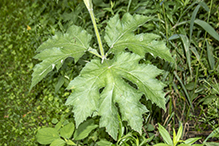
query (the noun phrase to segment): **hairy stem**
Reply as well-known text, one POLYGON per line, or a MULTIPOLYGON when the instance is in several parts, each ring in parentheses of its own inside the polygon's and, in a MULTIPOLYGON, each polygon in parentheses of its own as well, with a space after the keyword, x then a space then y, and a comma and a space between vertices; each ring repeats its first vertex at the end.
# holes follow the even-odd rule
POLYGON ((101 57, 103 62, 104 58, 105 60, 104 50, 102 44, 101 38, 99 33, 95 19, 94 13, 93 10, 92 0, 84 0, 84 2, 88 10, 92 21, 96 36, 99 46, 101 57))

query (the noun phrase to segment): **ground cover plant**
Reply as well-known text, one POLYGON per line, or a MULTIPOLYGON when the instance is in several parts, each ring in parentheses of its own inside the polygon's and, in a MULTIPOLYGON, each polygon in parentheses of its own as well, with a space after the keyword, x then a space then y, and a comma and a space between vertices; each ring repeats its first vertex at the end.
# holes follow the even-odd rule
MULTIPOLYGON (((160 129, 157 125, 158 122, 165 127, 170 136, 174 141, 174 135, 170 129, 178 129, 181 121, 184 128, 180 139, 184 141, 190 138, 201 137, 196 143, 202 143, 206 145, 213 145, 218 139, 218 74, 219 70, 218 57, 218 2, 214 0, 208 1, 185 1, 181 0, 173 1, 139 1, 135 0, 123 1, 107 1, 93 0, 93 8, 104 51, 102 55, 98 45, 89 12, 82 0, 72 1, 68 0, 48 1, 43 2, 36 0, 31 2, 21 1, 15 1, 11 3, 4 1, 1 5, 1 21, 3 25, 1 29, 1 58, 3 58, 1 65, 1 89, 2 93, 1 104, 1 144, 6 145, 15 145, 19 143, 23 145, 39 145, 35 136, 40 137, 41 127, 46 127, 50 129, 47 133, 52 129, 58 132, 54 140, 63 144, 74 145, 154 145, 165 141, 159 135, 160 129), (147 95, 142 96, 138 102, 148 109, 145 113, 141 114, 142 122, 141 134, 128 122, 124 118, 120 104, 115 104, 119 126, 116 140, 109 135, 109 128, 100 127, 100 113, 96 111, 85 121, 79 124, 70 111, 75 110, 74 106, 67 106, 63 104, 75 95, 74 90, 78 92, 77 88, 65 90, 68 85, 77 83, 81 77, 89 78, 85 68, 99 58, 99 67, 107 62, 112 64, 119 60, 118 46, 125 47, 124 54, 137 54, 132 50, 128 49, 134 46, 115 45, 110 49, 109 41, 105 37, 111 20, 118 20, 111 26, 115 26, 117 22, 123 24, 124 16, 129 14, 131 17, 140 16, 153 18, 132 32, 128 31, 127 39, 135 39, 139 36, 148 33, 158 37, 153 42, 164 43, 174 58, 174 64, 147 52, 137 64, 141 66, 154 66, 163 72, 157 76, 156 80, 166 85, 162 91, 165 95, 166 112, 148 100, 146 102, 147 95), (56 66, 51 65, 51 71, 28 93, 31 82, 31 70, 35 64, 41 64, 40 62, 31 58, 37 54, 35 51, 39 46, 43 46, 48 38, 52 40, 55 36, 66 36, 73 26, 82 29, 92 36, 89 43, 90 47, 77 62, 72 57, 62 61, 63 65, 57 71, 56 66), (107 59, 103 58, 107 53, 107 59), (16 18, 14 22, 12 18, 16 18)), ((139 85, 130 76, 126 77, 124 73, 120 73, 124 84, 135 93, 139 90, 139 85)), ((102 98, 110 86, 105 81, 103 76, 99 94, 102 98)), ((73 44, 78 43, 77 39, 73 39, 73 44)), ((125 41, 125 37, 121 37, 120 42, 125 41)), ((46 140, 44 134, 41 138, 46 140)))

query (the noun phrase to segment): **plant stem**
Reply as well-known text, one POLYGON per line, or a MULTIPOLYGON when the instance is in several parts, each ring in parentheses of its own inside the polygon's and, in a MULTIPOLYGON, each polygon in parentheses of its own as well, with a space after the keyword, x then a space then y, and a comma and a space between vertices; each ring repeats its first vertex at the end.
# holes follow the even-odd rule
POLYGON ((84 2, 87 8, 91 18, 95 32, 96 36, 99 46, 100 52, 102 58, 102 62, 105 58, 104 51, 102 44, 101 38, 99 33, 95 19, 94 13, 93 10, 92 0, 84 0, 84 2))
MULTIPOLYGON (((166 34, 166 41, 167 39, 168 40, 168 30, 169 32, 168 28, 168 24, 166 15, 165 10, 164 4, 163 2, 162 7, 163 13, 165 22, 165 26, 166 34)), ((167 42, 167 46, 168 45, 168 41, 167 42)))

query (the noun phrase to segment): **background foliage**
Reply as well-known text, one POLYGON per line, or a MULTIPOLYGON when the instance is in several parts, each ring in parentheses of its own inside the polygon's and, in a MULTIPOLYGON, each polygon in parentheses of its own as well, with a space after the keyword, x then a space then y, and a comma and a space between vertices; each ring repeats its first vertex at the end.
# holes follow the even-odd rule
MULTIPOLYGON (((168 85, 165 89, 167 101, 167 111, 165 112, 151 104, 147 104, 147 108, 154 112, 145 117, 146 121, 143 126, 146 132, 141 136, 127 128, 124 135, 117 143, 121 145, 124 141, 130 144, 138 141, 143 142, 145 137, 148 138, 155 136, 150 144, 154 144, 159 140, 156 134, 156 125, 158 122, 167 127, 178 127, 180 120, 183 124, 185 129, 183 138, 199 136, 206 137, 213 130, 219 126, 219 116, 218 112, 219 108, 219 90, 218 77, 219 73, 218 48, 218 36, 209 29, 203 21, 212 26, 215 32, 219 33, 219 2, 215 0, 201 2, 197 1, 178 0, 174 1, 143 0, 139 1, 135 0, 107 1, 93 0, 94 4, 94 11, 99 28, 104 28, 109 18, 117 13, 122 15, 126 12, 155 16, 153 23, 141 26, 139 31, 152 32, 162 36, 161 40, 165 40, 168 48, 170 48, 176 62, 172 67, 159 58, 155 59, 149 54, 146 55, 147 63, 156 65, 157 67, 166 71, 164 75, 158 78, 168 85)), ((0 104, 0 142, 4 145, 38 145, 35 138, 37 130, 41 127, 53 126, 60 120, 62 114, 67 114, 70 109, 64 105, 66 99, 69 94, 65 89, 70 80, 77 76, 85 63, 84 61, 74 64, 73 60, 69 59, 67 64, 58 72, 52 72, 41 82, 28 93, 31 82, 31 75, 33 66, 39 62, 32 58, 35 54, 36 48, 58 31, 64 32, 73 24, 80 26, 87 30, 90 34, 94 34, 89 15, 84 5, 82 0, 61 0, 45 1, 35 0, 29 1, 21 0, 17 1, 13 0, 11 1, 3 0, 0 4, 0 21, 2 25, 0 29, 0 56, 1 60, 0 69, 0 89, 1 93, 0 104), (74 69, 74 74, 70 69, 74 69)), ((106 144, 103 138, 115 143, 102 129, 97 129, 87 138, 77 143, 90 144, 97 141, 100 143, 106 144)), ((92 57, 86 53, 82 60, 92 57)), ((102 36, 104 32, 100 32, 102 36)), ((215 141, 219 139, 211 139, 215 141)))

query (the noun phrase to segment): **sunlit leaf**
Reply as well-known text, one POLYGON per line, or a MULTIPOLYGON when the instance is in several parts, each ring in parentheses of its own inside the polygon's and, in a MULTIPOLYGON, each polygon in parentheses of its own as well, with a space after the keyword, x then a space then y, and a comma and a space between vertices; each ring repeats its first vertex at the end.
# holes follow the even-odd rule
POLYGON ((192 144, 196 142, 197 140, 202 139, 200 137, 196 137, 194 138, 190 138, 184 141, 185 144, 192 144))
POLYGON ((35 56, 35 59, 43 60, 42 62, 38 64, 34 67, 34 71, 32 75, 32 83, 30 89, 38 83, 50 72, 56 67, 57 71, 62 66, 66 58, 71 57, 73 57, 77 63, 78 60, 84 53, 88 48, 89 47, 89 43, 91 39, 91 35, 90 35, 84 30, 80 27, 76 26, 73 25, 73 26, 69 28, 67 32, 64 34, 58 33, 50 39, 43 43, 36 51, 41 52, 35 56))
POLYGON ((142 121, 143 123, 142 114, 148 111, 147 110, 146 107, 139 102, 139 100, 143 94, 150 100, 161 108, 165 109, 165 101, 164 94, 162 90, 165 85, 160 82, 155 77, 163 72, 152 65, 146 65, 138 63, 141 57, 135 54, 125 53, 121 53, 113 58, 112 60, 106 60, 102 65, 99 60, 93 60, 84 67, 80 75, 70 82, 68 89, 74 90, 66 102, 67 105, 72 105, 74 106, 73 110, 76 122, 76 127, 88 117, 92 115, 96 110, 101 117, 100 120, 100 127, 106 127, 106 130, 115 140, 117 137, 119 125, 118 114, 118 108, 116 107, 116 103, 118 104, 121 113, 121 117, 123 121, 128 121, 128 124, 135 130, 141 133, 142 121), (127 80, 137 85, 137 89, 131 86, 127 81, 127 80), (104 90, 100 93, 100 89, 104 90))
POLYGON ((105 37, 104 37, 107 43, 110 48, 109 52, 117 53, 123 51, 127 48, 131 51, 143 57, 144 57, 146 52, 150 53, 155 57, 159 56, 161 58, 166 60, 170 62, 173 62, 173 58, 172 58, 168 48, 165 46, 165 42, 159 41, 157 40, 161 37, 160 36, 150 33, 144 33, 136 35, 135 36, 134 32, 138 27, 151 20, 153 18, 140 15, 136 15, 132 16, 128 13, 127 13, 122 17, 121 21, 118 14, 111 18, 107 24, 105 37))
POLYGON ((217 32, 215 31, 213 27, 206 22, 202 20, 196 19, 194 22, 198 25, 200 26, 206 31, 214 38, 219 41, 219 36, 217 32))
POLYGON ((60 138, 55 140, 49 145, 52 146, 64 146, 66 142, 62 139, 60 138))
POLYGON ((112 144, 112 143, 106 140, 101 140, 97 142, 97 145, 100 146, 111 146, 112 144))
POLYGON ((49 144, 53 142, 55 140, 60 138, 59 135, 58 131, 54 128, 43 128, 38 131, 36 136, 37 140, 40 144, 49 144))
POLYGON ((65 138, 69 139, 72 135, 74 131, 75 128, 73 123, 71 122, 69 123, 60 129, 60 135, 64 138, 65 138))
POLYGON ((158 123, 159 127, 158 128, 159 132, 161 135, 164 141, 169 145, 173 145, 173 141, 171 139, 170 135, 166 129, 161 125, 158 123))

